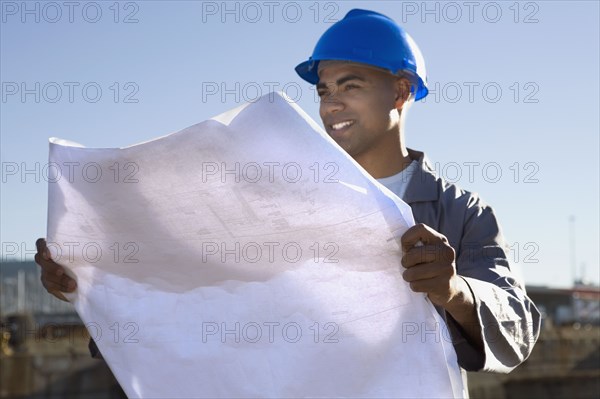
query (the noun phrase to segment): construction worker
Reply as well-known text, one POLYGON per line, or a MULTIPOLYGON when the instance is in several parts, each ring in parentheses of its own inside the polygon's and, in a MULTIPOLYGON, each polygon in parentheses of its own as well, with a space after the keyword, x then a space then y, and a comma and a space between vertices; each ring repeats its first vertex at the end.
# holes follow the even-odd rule
POLYGON ((428 95, 425 66, 421 52, 407 33, 391 19, 376 12, 354 9, 325 32, 319 40, 311 57, 296 67, 297 73, 305 80, 316 85, 320 100, 320 115, 327 133, 370 174, 410 205, 417 225, 409 229, 401 239, 404 254, 401 260, 403 275, 413 291, 425 293, 447 322, 460 365, 464 370, 508 372, 528 358, 539 334, 540 314, 511 270, 507 257, 507 249, 493 210, 477 196, 437 177, 425 155, 406 147, 403 125, 409 106, 428 95))

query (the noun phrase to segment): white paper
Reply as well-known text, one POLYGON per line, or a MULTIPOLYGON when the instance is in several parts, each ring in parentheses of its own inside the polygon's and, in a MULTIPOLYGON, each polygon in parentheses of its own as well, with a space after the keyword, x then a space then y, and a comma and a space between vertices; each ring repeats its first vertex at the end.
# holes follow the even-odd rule
POLYGON ((464 394, 456 356, 444 323, 424 295, 412 293, 401 276, 399 237, 413 222, 410 207, 373 179, 328 137, 300 108, 278 94, 271 93, 252 103, 165 137, 126 148, 90 149, 53 139, 50 144, 48 242, 56 262, 66 265, 79 286, 70 298, 128 397, 456 397, 464 394))

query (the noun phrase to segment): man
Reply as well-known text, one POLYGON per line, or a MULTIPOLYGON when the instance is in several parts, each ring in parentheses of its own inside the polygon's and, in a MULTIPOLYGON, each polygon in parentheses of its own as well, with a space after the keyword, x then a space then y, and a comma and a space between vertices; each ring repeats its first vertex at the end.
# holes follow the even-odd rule
POLYGON ((403 121, 411 103, 427 96, 425 69, 419 49, 409 36, 392 19, 374 12, 354 9, 325 32, 317 44, 312 57, 295 68, 298 74, 310 83, 316 84, 320 99, 320 115, 328 134, 368 172, 411 206, 417 225, 409 229, 401 239, 404 255, 401 262, 406 269, 402 275, 413 291, 425 293, 447 322, 461 368, 472 371, 479 370, 509 372, 528 357, 539 334, 540 314, 510 270, 505 250, 505 244, 493 211, 476 195, 465 191, 436 177, 424 154, 407 148, 404 141, 403 121))
MULTIPOLYGON (((353 10, 321 36, 312 58, 296 67, 299 76, 316 85, 321 99, 320 114, 327 133, 369 173, 388 187, 412 207, 417 224, 402 236, 404 277, 414 292, 425 292, 447 322, 460 365, 467 370, 510 371, 527 358, 539 333, 539 313, 511 272, 504 250, 504 241, 492 210, 475 195, 447 183, 433 174, 424 154, 408 149, 404 143, 403 120, 411 103, 427 95, 424 67, 418 48, 397 24, 383 15, 368 11, 353 10)), ((42 282, 47 291, 63 300, 62 292, 73 292, 76 282, 66 275, 63 268, 51 260, 43 239, 38 239, 36 261, 42 268, 42 282)))

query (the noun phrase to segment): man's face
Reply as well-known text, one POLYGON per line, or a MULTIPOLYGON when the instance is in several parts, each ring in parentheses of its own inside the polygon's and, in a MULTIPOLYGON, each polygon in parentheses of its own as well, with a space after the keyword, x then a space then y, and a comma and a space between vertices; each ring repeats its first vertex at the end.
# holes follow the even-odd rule
POLYGON ((383 71, 363 66, 359 64, 333 61, 321 61, 319 67, 319 82, 316 87, 320 98, 320 114, 326 131, 346 152, 354 158, 375 157, 387 146, 392 145, 398 146, 399 126, 400 121, 398 112, 396 107, 403 104, 401 88, 405 87, 396 77, 383 71))

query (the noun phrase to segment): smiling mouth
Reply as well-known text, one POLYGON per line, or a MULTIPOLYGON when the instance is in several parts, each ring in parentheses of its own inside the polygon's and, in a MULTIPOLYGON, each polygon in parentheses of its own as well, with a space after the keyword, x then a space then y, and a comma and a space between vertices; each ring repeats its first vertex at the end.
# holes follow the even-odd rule
POLYGON ((336 132, 344 129, 349 127, 355 123, 355 121, 351 120, 347 120, 349 121, 345 121, 333 124, 329 126, 331 130, 331 131, 336 132))

